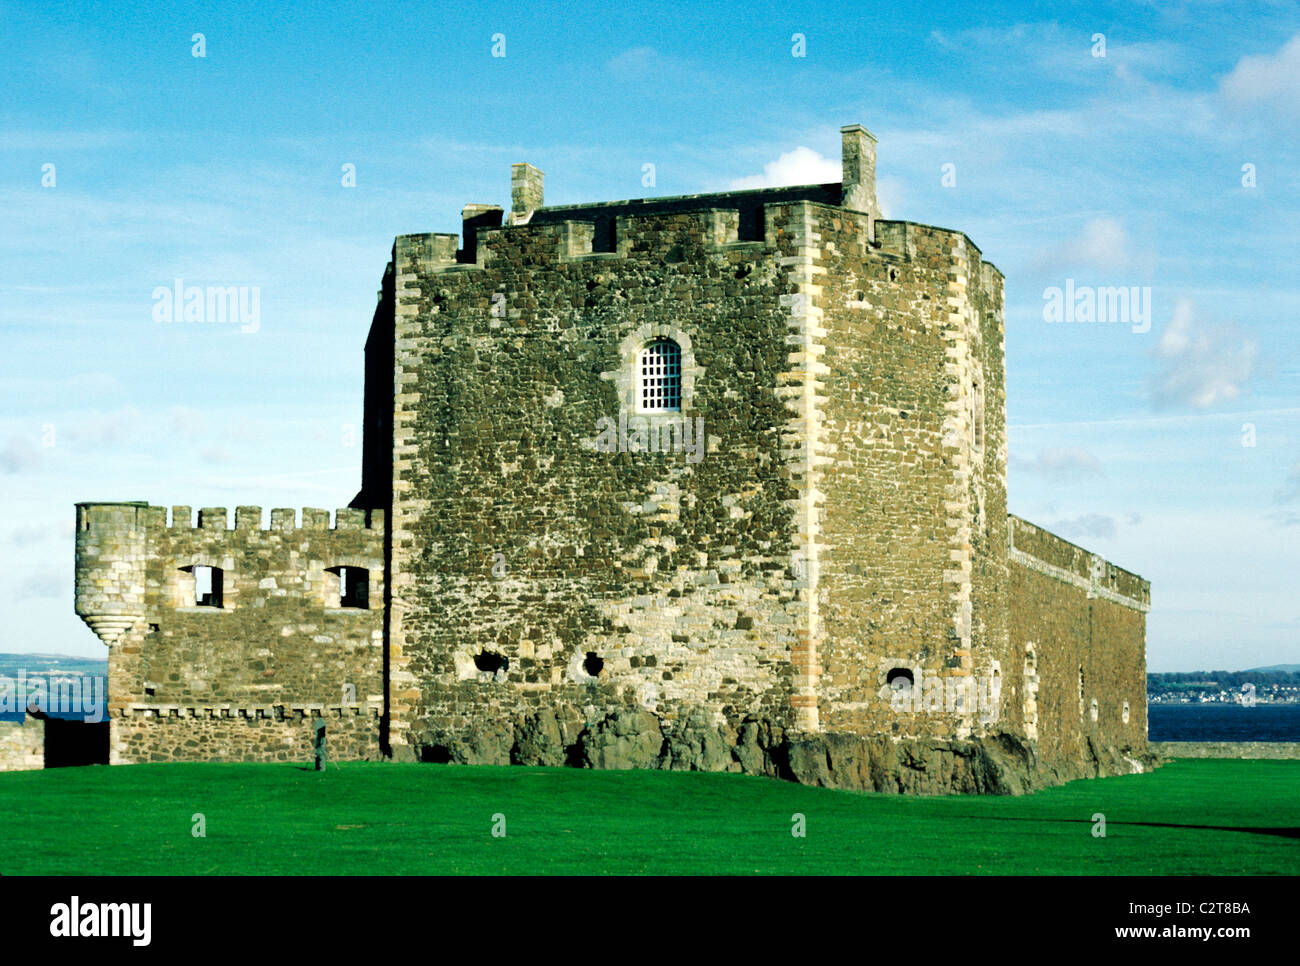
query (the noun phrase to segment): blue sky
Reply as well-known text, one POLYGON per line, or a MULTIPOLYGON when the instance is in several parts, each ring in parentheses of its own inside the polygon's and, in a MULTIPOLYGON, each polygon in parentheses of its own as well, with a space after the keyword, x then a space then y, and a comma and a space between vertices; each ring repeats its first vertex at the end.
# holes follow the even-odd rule
POLYGON ((878 137, 878 185, 886 216, 962 229, 1006 275, 1010 508, 1153 581, 1147 660, 1153 671, 1300 661, 1300 336, 1300 9, 1290 4, 1109 4, 883 4, 608 5, 224 4, 218 13, 199 5, 0 3, 0 560, 0 600, 8 610, 0 650, 104 654, 103 646, 72 614, 73 502, 136 499, 167 505, 345 506, 358 487, 363 341, 394 234, 459 230, 460 207, 471 202, 509 204, 509 164, 526 159, 546 171, 548 204, 722 190, 732 186, 839 180, 839 126, 860 121, 878 137), (1151 328, 1045 323, 1045 288, 1074 284, 1151 288, 1151 328), (189 284, 258 287, 259 327, 155 321, 153 291, 179 277, 189 284), (356 187, 342 186, 342 165, 355 165, 356 187), (505 57, 492 57, 493 34, 505 35, 505 57), (193 34, 203 33, 206 57, 193 57, 193 34), (805 57, 792 56, 794 34, 805 36, 805 57))

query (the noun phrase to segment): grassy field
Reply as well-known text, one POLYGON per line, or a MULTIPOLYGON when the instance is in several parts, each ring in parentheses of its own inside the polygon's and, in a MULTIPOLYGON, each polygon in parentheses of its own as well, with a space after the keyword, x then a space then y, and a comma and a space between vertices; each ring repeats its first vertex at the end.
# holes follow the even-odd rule
POLYGON ((183 764, 80 768, 0 774, 0 836, 8 845, 0 874, 728 874, 1300 874, 1300 761, 1179 760, 1147 775, 1078 782, 1021 798, 914 798, 841 792, 728 774, 347 763, 319 774, 297 765, 183 764), (794 812, 804 815, 807 837, 792 836, 794 812), (1094 837, 1093 814, 1105 814, 1106 837, 1094 837), (195 813, 202 814, 207 836, 194 837, 195 813))

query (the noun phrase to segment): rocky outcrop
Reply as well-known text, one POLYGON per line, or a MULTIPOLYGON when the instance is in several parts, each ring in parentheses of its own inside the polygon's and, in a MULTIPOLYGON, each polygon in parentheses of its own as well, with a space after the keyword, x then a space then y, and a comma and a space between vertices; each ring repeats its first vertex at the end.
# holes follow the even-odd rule
POLYGON ((470 764, 564 765, 609 770, 629 769, 723 771, 776 777, 818 787, 917 795, 964 794, 1018 795, 1077 779, 1139 772, 1158 766, 1159 758, 1145 749, 1097 747, 1089 740, 1077 759, 1044 761, 1032 745, 1011 733, 960 741, 788 733, 768 719, 746 718, 737 729, 714 724, 702 715, 671 723, 642 708, 624 708, 589 723, 548 709, 497 726, 472 728, 457 737, 435 736, 422 746, 421 760, 470 764))

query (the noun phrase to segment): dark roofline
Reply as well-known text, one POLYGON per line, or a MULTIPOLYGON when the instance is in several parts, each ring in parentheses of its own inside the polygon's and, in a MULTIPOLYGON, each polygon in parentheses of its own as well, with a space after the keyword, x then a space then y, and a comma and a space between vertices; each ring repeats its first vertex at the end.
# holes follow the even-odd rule
POLYGON ((824 202, 828 196, 842 197, 842 184, 838 182, 827 183, 748 189, 724 192, 668 196, 549 206, 544 206, 536 210, 531 221, 536 221, 539 215, 547 216, 546 221, 559 220, 553 216, 567 211, 600 213, 599 209, 662 206, 681 210, 736 207, 741 202, 753 202, 775 198, 783 200, 814 200, 824 202))
POLYGON ((761 241, 764 237, 764 205, 773 203, 808 202, 837 206, 843 201, 842 183, 834 183, 753 189, 739 191, 589 203, 538 208, 532 215, 528 225, 553 224, 568 220, 592 222, 593 226, 593 253, 615 251, 615 226, 618 216, 668 214, 715 209, 736 211, 738 216, 737 237, 739 241, 761 241))

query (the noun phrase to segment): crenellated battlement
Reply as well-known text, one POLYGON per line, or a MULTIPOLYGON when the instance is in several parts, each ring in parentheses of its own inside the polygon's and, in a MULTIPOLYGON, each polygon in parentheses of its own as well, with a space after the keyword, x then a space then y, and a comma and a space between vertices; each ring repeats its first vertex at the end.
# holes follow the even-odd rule
MULTIPOLYGON (((473 260, 467 262, 457 234, 427 233, 397 236, 393 252, 399 290, 408 297, 416 294, 419 278, 437 276, 452 281, 459 275, 492 269, 511 270, 520 263, 540 267, 625 260, 654 266, 692 261, 695 257, 766 259, 775 264, 785 256, 780 240, 794 211, 806 208, 818 223, 827 219, 860 223, 863 255, 914 263, 959 254, 970 273, 965 283, 1000 305, 1004 276, 964 232, 915 222, 878 220, 829 200, 842 186, 833 184, 786 189, 765 189, 768 193, 792 196, 750 203, 726 204, 732 196, 700 195, 623 201, 537 210, 529 222, 474 229, 473 260)), ((436 305, 455 289, 432 293, 436 305)), ((759 190, 734 195, 763 195, 759 190)))
POLYGON ((328 719, 367 717, 378 718, 382 713, 382 703, 376 700, 357 704, 328 704, 316 702, 300 702, 272 705, 195 704, 156 704, 132 703, 113 709, 117 717, 138 716, 157 719, 177 718, 236 719, 260 719, 282 721, 302 720, 317 717, 328 719))
POLYGON ((188 505, 159 506, 141 502, 108 503, 84 502, 76 504, 77 512, 76 528, 78 532, 96 528, 118 529, 137 526, 152 529, 222 531, 351 530, 370 530, 382 532, 386 523, 383 509, 340 508, 333 510, 311 507, 270 509, 269 523, 262 507, 253 505, 236 506, 232 523, 228 507, 203 507, 196 512, 188 505))
POLYGON ((274 508, 269 511, 269 524, 262 507, 253 505, 236 506, 232 525, 228 509, 224 507, 205 507, 198 510, 196 522, 192 506, 178 505, 170 508, 159 506, 146 506, 146 525, 171 529, 284 531, 289 530, 369 530, 382 531, 384 527, 384 511, 380 509, 339 508, 333 511, 321 508, 274 508))
POLYGON ((225 507, 192 508, 182 505, 168 508, 143 502, 76 504, 76 611, 110 647, 145 622, 147 614, 163 609, 196 607, 194 567, 218 567, 224 575, 216 613, 257 606, 286 593, 286 586, 297 586, 324 605, 343 592, 327 579, 327 568, 352 567, 374 573, 375 586, 381 586, 385 526, 383 510, 303 508, 272 508, 266 522, 261 506, 238 506, 232 516, 225 507))

